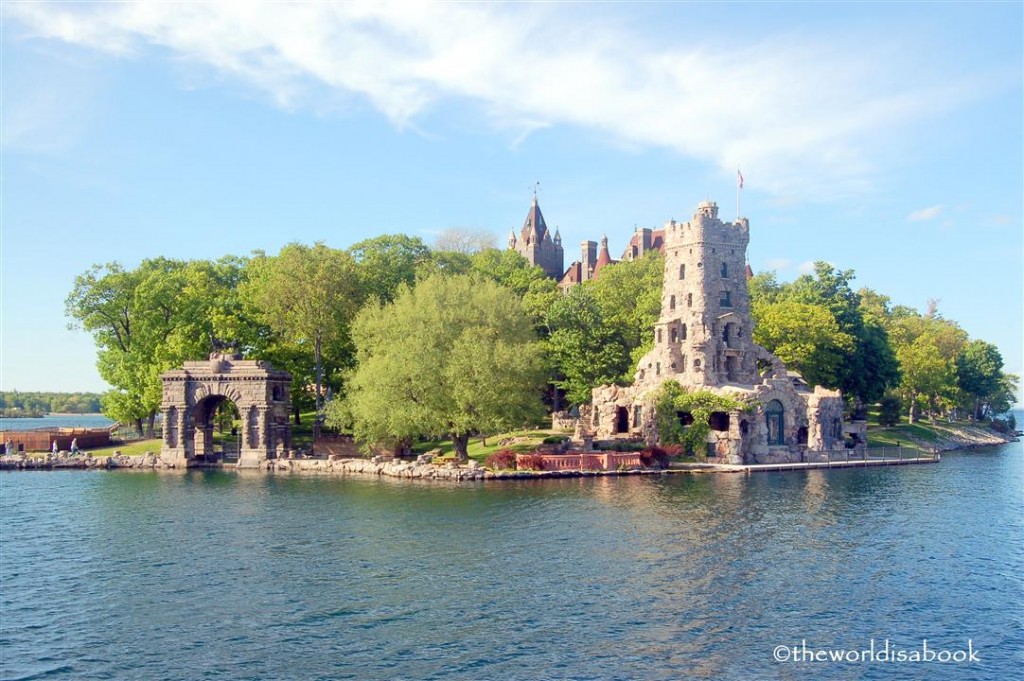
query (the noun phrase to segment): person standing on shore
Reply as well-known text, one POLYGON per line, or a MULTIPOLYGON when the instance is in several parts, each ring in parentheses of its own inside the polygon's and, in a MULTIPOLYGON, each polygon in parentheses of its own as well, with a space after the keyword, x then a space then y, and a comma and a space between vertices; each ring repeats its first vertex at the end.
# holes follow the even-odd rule
POLYGON ((51 450, 53 455, 57 455, 58 453, 58 444, 56 439, 54 439, 52 443, 52 447, 51 450))
POLYGON ((5 445, 5 451, 6 455, 10 456, 14 454, 15 452, 13 440, 8 439, 5 445))
POLYGON ((77 454, 79 450, 78 447, 77 442, 77 438, 73 438, 71 445, 70 450, 72 454, 77 454))

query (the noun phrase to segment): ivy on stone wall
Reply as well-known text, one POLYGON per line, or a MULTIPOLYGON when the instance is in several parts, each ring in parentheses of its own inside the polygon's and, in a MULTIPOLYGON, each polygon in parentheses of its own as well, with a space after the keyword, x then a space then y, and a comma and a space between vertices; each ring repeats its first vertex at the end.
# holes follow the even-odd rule
POLYGON ((710 431, 709 420, 713 412, 730 412, 747 409, 751 406, 741 401, 703 390, 689 392, 676 381, 665 381, 658 390, 654 400, 656 407, 659 439, 662 444, 680 444, 685 452, 693 453, 703 457, 707 436, 710 431), (689 414, 693 421, 684 425, 680 414, 689 414))

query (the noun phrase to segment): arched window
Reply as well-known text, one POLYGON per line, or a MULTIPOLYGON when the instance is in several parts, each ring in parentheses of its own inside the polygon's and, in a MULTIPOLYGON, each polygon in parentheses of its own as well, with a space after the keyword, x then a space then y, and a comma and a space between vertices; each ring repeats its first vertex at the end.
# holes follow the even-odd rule
POLYGON ((656 343, 661 345, 662 341, 662 330, 663 329, 659 328, 656 331, 656 343))
POLYGON ((678 340, 678 331, 677 329, 674 325, 671 329, 671 342, 675 344, 678 340))
POLYGON ((773 399, 766 406, 765 412, 767 431, 767 443, 769 446, 785 444, 784 437, 784 408, 781 402, 773 399))
POLYGON ((721 263, 721 277, 723 278, 727 278, 729 277, 728 270, 728 266, 726 262, 721 263))
POLYGON ((675 295, 671 295, 670 298, 670 310, 675 310, 676 304, 676 299, 675 295))

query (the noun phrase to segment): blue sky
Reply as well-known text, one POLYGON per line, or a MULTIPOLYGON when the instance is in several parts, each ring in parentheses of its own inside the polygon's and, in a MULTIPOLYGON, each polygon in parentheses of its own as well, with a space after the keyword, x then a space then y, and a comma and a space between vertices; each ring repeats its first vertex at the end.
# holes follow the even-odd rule
POLYGON ((742 213, 751 220, 750 264, 791 280, 816 259, 856 270, 857 281, 919 310, 938 298, 940 313, 1001 348, 1008 370, 1023 373, 1024 303, 1024 60, 1022 3, 451 4, 6 3, 2 4, 2 254, 1 385, 6 390, 102 390, 90 336, 67 328, 62 305, 75 277, 95 263, 117 260, 130 267, 147 257, 211 258, 322 240, 341 249, 370 236, 401 231, 431 240, 442 229, 457 227, 493 232, 501 245, 526 214, 535 180, 547 223, 559 227, 571 261, 581 241, 607 235, 616 256, 636 225, 656 228, 669 219, 686 220, 700 199, 716 199, 727 217, 735 212, 735 168, 744 170, 742 213))

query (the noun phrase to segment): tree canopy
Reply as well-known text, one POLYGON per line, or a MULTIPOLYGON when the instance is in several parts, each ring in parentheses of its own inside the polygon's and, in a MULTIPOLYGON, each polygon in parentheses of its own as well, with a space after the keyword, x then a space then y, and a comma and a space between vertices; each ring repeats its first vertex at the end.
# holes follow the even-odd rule
POLYGON ((328 423, 341 425, 350 418, 355 436, 366 443, 406 441, 419 436, 451 436, 457 457, 465 460, 470 434, 494 432, 531 423, 541 414, 540 392, 545 373, 541 351, 520 300, 506 288, 477 276, 435 274, 419 282, 414 288, 404 287, 392 303, 381 306, 369 305, 360 312, 351 328, 358 362, 349 379, 346 400, 331 409, 328 423))

